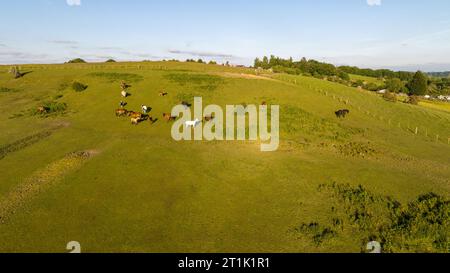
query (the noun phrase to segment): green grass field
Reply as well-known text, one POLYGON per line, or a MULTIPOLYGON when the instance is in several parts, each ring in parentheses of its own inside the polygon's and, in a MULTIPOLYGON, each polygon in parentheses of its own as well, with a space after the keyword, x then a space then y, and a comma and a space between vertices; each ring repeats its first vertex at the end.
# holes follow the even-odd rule
POLYGON ((378 85, 382 85, 384 83, 383 80, 377 78, 365 76, 350 74, 350 79, 355 81, 360 80, 367 83, 374 83, 378 85))
MULTIPOLYGON (((449 210, 448 201, 438 208, 444 223, 425 225, 421 219, 402 226, 406 233, 385 234, 376 227, 398 224, 388 220, 410 213, 418 196, 432 192, 447 200, 450 195, 450 113, 427 107, 387 102, 375 94, 313 78, 277 74, 267 78, 255 75, 252 69, 175 62, 148 62, 142 63, 39 65, 22 66, 22 71, 32 72, 19 79, 13 79, 5 66, 0 66, 0 218, 0 252, 65 252, 68 241, 80 241, 83 252, 361 252, 371 238, 387 240, 384 245, 394 252, 449 252, 449 210), (193 101, 194 96, 203 96, 203 104, 259 104, 263 101, 280 106, 280 148, 277 152, 261 153, 259 143, 250 141, 176 142, 170 137, 171 124, 162 120, 162 115, 182 100, 193 101), (132 127, 129 118, 117 118, 114 112, 121 100, 119 83, 122 79, 132 85, 126 109, 138 111, 143 103, 153 108, 150 115, 161 119, 152 126, 148 121, 132 127), (45 104, 50 105, 56 112, 45 115, 36 114, 36 109, 45 104), (320 185, 332 183, 351 190, 324 191, 320 185), (350 109, 347 119, 336 119, 334 112, 339 109, 350 109), (71 86, 74 81, 88 85, 86 90, 77 93, 71 86), (391 212, 393 199, 402 204, 395 213, 391 212), (348 192, 358 200, 339 197, 348 192), (165 98, 157 95, 163 90, 169 93, 165 98), (354 217, 353 209, 365 217, 354 217)), ((434 199, 426 209, 441 203, 434 199)))
POLYGON ((427 107, 431 108, 448 112, 450 112, 450 103, 446 102, 434 101, 428 101, 422 100, 424 101, 419 102, 419 105, 426 107, 427 107))

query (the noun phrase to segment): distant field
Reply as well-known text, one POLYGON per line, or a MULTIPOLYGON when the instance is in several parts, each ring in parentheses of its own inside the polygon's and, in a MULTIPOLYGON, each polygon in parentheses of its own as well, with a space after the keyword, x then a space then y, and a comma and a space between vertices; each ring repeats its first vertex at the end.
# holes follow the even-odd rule
POLYGON ((431 108, 448 112, 450 112, 450 103, 446 102, 432 101, 427 101, 423 100, 418 104, 422 106, 431 108))
MULTIPOLYGON (((0 140, 0 252, 64 252, 68 241, 79 241, 84 252, 361 252, 370 239, 384 240, 385 248, 393 252, 447 252, 449 233, 444 224, 431 226, 421 217, 447 207, 423 204, 441 204, 450 197, 450 114, 446 108, 388 102, 372 93, 309 77, 276 74, 269 78, 255 75, 252 69, 174 62, 38 65, 23 66, 22 70, 30 73, 16 80, 6 73, 9 67, 0 66, 0 140), (275 152, 262 154, 258 141, 175 142, 170 136, 171 124, 162 120, 162 114, 183 100, 192 102, 194 96, 202 96, 204 105, 257 104, 280 105, 280 149, 275 152), (114 113, 121 100, 120 83, 123 79, 131 86, 126 109, 138 111, 143 103, 152 107, 150 115, 159 119, 154 125, 147 122, 132 127, 129 118, 117 118, 114 113), (382 226, 394 230, 402 214, 412 219, 396 233, 383 232, 382 226), (88 86, 86 90, 76 93, 71 87, 74 80, 88 86), (334 112, 340 109, 350 109, 347 119, 337 119, 334 112), (56 112, 43 115, 36 112, 41 105, 48 105, 56 112), (169 94, 165 98, 158 95, 163 90, 169 94), (431 192, 439 196, 430 195, 417 197, 431 192), (416 204, 422 213, 415 213, 416 204)), ((370 80, 353 74, 352 79, 370 80)))
POLYGON ((351 80, 362 80, 364 82, 371 83, 375 83, 380 85, 383 84, 383 80, 377 78, 371 77, 357 75, 351 74, 349 75, 351 80))

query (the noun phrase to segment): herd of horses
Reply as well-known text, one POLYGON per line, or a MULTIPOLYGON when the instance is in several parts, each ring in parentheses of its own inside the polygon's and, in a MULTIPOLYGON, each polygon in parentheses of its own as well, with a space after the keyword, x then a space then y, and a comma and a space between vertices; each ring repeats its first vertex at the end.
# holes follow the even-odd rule
MULTIPOLYGON (((152 124, 156 123, 159 119, 150 116, 149 113, 152 109, 150 107, 142 105, 142 112, 130 111, 124 108, 128 104, 122 100, 119 105, 121 107, 115 111, 116 117, 129 117, 132 125, 137 125, 144 121, 148 121, 152 124)), ((124 82, 121 82, 121 93, 124 98, 128 97, 128 89, 132 86, 124 82)), ((162 113, 162 119, 168 122, 174 121, 179 118, 177 116, 173 116, 169 113, 162 113)), ((188 108, 193 105, 185 101, 180 102, 180 104, 188 108)), ((159 93, 159 97, 164 97, 168 96, 168 92, 163 91, 159 93)), ((214 119, 213 115, 205 116, 204 119, 206 121, 210 121, 214 119)), ((198 122, 194 123, 198 125, 198 122)))
MULTIPOLYGON (((132 125, 137 125, 144 121, 148 121, 152 124, 158 121, 158 118, 151 117, 148 113, 152 109, 142 104, 142 112, 129 111, 124 108, 128 103, 121 101, 120 104, 120 108, 115 111, 116 117, 129 117, 132 125)), ((343 109, 335 112, 336 117, 340 119, 345 117, 351 112, 347 109, 343 109)), ((168 122, 174 121, 179 117, 173 116, 169 113, 162 113, 162 119, 168 122)), ((123 81, 120 86, 122 90, 121 95, 128 94, 127 89, 132 87, 123 81)), ((203 117, 203 120, 207 122, 213 120, 215 116, 211 115, 203 117)), ((180 102, 180 104, 188 108, 191 107, 191 104, 185 101, 180 102)), ((167 92, 163 91, 159 93, 160 98, 161 97, 169 96, 167 92)), ((193 121, 194 127, 201 121, 193 121)), ((262 105, 267 105, 267 103, 263 101, 262 105)), ((193 124, 187 124, 188 126, 193 124)), ((128 96, 124 96, 125 98, 128 96)))

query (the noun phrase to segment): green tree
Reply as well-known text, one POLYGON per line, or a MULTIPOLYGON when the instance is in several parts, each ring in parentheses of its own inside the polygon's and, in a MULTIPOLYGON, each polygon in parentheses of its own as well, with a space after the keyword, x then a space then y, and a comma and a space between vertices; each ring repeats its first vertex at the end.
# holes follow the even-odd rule
POLYGON ((69 61, 67 62, 69 63, 86 63, 86 61, 80 58, 75 58, 77 59, 73 59, 69 61))
POLYGON ((414 95, 421 96, 426 94, 427 93, 428 83, 427 78, 421 71, 417 71, 411 81, 409 82, 408 87, 410 91, 410 95, 414 95))
POLYGON ((404 84, 400 79, 396 78, 391 78, 393 79, 389 79, 386 83, 387 88, 390 92, 399 93, 402 89, 404 86, 404 84))

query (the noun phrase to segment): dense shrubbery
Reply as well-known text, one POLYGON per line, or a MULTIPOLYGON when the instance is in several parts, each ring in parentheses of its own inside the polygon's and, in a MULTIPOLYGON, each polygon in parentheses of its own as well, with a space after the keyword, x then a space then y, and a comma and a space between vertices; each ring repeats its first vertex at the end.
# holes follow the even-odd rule
POLYGON ((287 60, 272 55, 269 60, 265 55, 261 61, 258 57, 254 63, 255 68, 260 67, 264 69, 271 69, 275 72, 281 72, 291 74, 308 74, 317 77, 332 76, 336 76, 345 79, 349 79, 347 73, 338 70, 334 65, 326 63, 319 62, 315 60, 307 60, 304 58, 297 62, 291 58, 287 60))
POLYGON ((49 102, 45 102, 43 105, 43 106, 47 111, 47 113, 60 113, 66 111, 67 107, 67 105, 66 103, 62 103, 51 101, 49 102))
POLYGON ((395 94, 388 91, 386 91, 383 95, 383 99, 387 100, 385 101, 393 102, 397 102, 397 96, 395 94))
POLYGON ((372 70, 374 69, 361 69, 357 67, 343 66, 336 67, 332 64, 310 60, 303 58, 299 61, 295 61, 291 58, 287 59, 283 59, 272 55, 269 58, 265 56, 261 59, 257 58, 254 62, 254 68, 269 69, 276 73, 284 73, 288 74, 310 76, 321 79, 326 79, 330 81, 337 82, 348 86, 359 87, 372 91, 377 91, 383 89, 387 89, 392 92, 397 93, 402 92, 416 95, 435 94, 450 94, 450 79, 446 78, 428 78, 427 75, 419 71, 415 73, 400 71, 396 72, 386 69, 372 70), (387 82, 385 84, 379 85, 373 82, 366 83, 361 80, 351 80, 350 74, 377 78, 387 82))
POLYGON ((408 103, 414 105, 418 105, 419 102, 419 98, 418 97, 413 95, 414 96, 409 96, 407 102, 408 103))
POLYGON ((450 224, 450 201, 434 193, 430 193, 422 195, 405 205, 392 198, 374 194, 361 186, 354 187, 350 185, 333 183, 321 185, 318 189, 333 198, 329 200, 332 205, 331 209, 333 216, 329 221, 329 226, 313 222, 309 224, 302 224, 295 230, 311 237, 312 241, 317 245, 324 243, 329 239, 341 235, 344 230, 351 230, 351 236, 359 238, 361 242, 361 250, 364 251, 367 243, 374 240, 381 243, 383 252, 449 252, 450 224))

